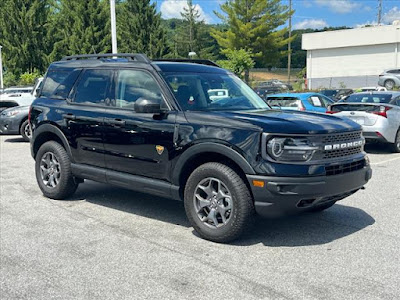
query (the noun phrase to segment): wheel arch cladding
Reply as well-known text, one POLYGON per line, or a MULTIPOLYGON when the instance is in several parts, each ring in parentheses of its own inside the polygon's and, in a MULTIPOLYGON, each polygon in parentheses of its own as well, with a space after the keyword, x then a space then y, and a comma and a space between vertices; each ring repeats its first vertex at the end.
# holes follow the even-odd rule
POLYGON ((72 162, 74 157, 72 157, 70 147, 67 139, 61 130, 55 126, 50 124, 43 124, 35 130, 34 135, 32 142, 32 155, 34 159, 39 149, 45 142, 53 140, 57 142, 63 146, 66 150, 72 162))

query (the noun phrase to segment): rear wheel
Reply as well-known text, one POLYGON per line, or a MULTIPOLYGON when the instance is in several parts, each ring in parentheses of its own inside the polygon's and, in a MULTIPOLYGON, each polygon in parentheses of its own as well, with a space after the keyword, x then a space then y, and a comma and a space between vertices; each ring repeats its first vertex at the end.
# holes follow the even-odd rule
POLYGON ((251 227, 254 220, 255 213, 253 200, 249 190, 244 181, 233 169, 226 165, 212 162, 202 165, 192 172, 188 180, 185 188, 184 199, 185 208, 187 216, 191 224, 201 237, 216 242, 229 242, 234 240, 251 227))
POLYGON ((43 144, 40 148, 36 156, 35 170, 36 174, 36 178, 39 186, 44 195, 52 199, 57 199, 59 200, 67 198, 75 192, 79 184, 75 181, 71 171, 71 165, 69 157, 65 149, 58 143, 54 141, 50 141, 43 144))
POLYGON ((400 127, 399 130, 397 132, 395 140, 395 143, 391 144, 392 151, 396 153, 400 153, 400 127))
POLYGON ((29 142, 31 138, 32 132, 31 134, 31 129, 30 124, 28 120, 25 120, 21 125, 20 129, 20 133, 24 140, 29 142))
POLYGON ((389 79, 390 80, 386 80, 384 84, 385 88, 389 90, 392 90, 395 86, 395 82, 393 80, 389 79))

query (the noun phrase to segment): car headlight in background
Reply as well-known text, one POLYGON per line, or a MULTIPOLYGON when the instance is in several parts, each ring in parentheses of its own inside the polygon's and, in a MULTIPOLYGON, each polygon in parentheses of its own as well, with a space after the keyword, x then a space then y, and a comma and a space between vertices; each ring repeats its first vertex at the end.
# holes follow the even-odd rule
POLYGON ((13 109, 15 110, 6 111, 1 114, 7 117, 13 117, 17 115, 23 111, 19 109, 13 109))
POLYGON ((274 160, 278 161, 297 162, 303 162, 308 161, 312 158, 314 154, 319 148, 311 143, 308 139, 304 138, 280 137, 276 137, 271 139, 267 142, 267 152, 270 157, 274 160))

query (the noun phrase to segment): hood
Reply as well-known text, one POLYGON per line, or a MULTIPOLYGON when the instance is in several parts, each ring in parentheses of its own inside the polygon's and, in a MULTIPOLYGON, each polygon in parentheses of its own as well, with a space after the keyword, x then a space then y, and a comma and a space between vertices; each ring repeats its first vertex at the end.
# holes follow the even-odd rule
POLYGON ((258 111, 218 112, 206 113, 209 114, 213 114, 215 122, 217 120, 225 123, 219 125, 231 123, 228 120, 236 121, 236 126, 239 123, 246 124, 252 127, 258 127, 263 131, 269 133, 302 134, 321 134, 341 132, 345 132, 361 130, 361 126, 347 118, 342 118, 324 114, 295 111, 267 110, 256 110, 258 111), (220 119, 227 119, 227 121, 222 120, 220 119))

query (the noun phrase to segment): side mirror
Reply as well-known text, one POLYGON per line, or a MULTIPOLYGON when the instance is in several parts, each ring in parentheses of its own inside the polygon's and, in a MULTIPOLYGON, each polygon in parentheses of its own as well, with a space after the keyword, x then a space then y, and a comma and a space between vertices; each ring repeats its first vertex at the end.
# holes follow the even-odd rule
POLYGON ((134 107, 134 109, 136 113, 145 113, 160 114, 166 111, 161 106, 161 99, 150 99, 140 98, 135 102, 134 107))

